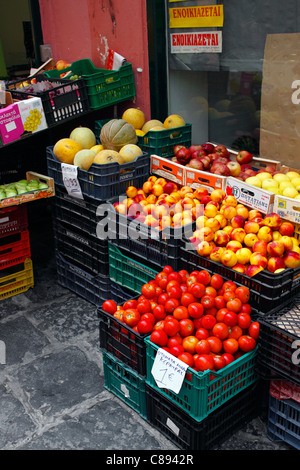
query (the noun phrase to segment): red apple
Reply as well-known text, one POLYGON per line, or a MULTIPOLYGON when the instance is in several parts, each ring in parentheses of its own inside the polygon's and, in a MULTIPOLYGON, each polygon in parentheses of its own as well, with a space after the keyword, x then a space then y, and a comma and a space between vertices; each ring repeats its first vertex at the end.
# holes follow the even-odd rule
POLYGON ((207 153, 205 154, 209 154, 214 152, 215 146, 213 144, 209 143, 205 143, 201 145, 202 149, 207 153))
POLYGON ((202 161, 198 158, 191 158, 191 159, 186 166, 190 168, 191 168, 203 171, 204 169, 204 165, 202 161))
MULTIPOLYGON (((201 150, 202 148, 202 146, 200 145, 191 145, 189 148, 190 152, 193 153, 195 151, 201 150)), ((205 155, 207 154, 205 153, 204 153, 205 155)))
POLYGON ((229 158, 221 156, 219 156, 213 161, 215 162, 227 164, 230 161, 229 158))
POLYGON ((214 153, 217 153, 219 156, 228 158, 229 160, 230 155, 228 150, 227 149, 225 145, 219 144, 214 149, 214 153))
POLYGON ((246 163, 247 164, 241 164, 241 170, 244 171, 247 169, 252 169, 252 166, 250 164, 246 163))
POLYGON ((210 158, 211 163, 212 162, 213 162, 220 156, 216 153, 210 153, 206 155, 210 158))
POLYGON ((191 153, 191 158, 200 158, 206 156, 205 152, 201 149, 199 150, 195 150, 192 152, 191 153))
POLYGON ((176 155, 179 149, 180 150, 182 148, 186 148, 185 146, 181 144, 178 144, 174 146, 173 150, 175 157, 176 155))
POLYGON ((223 176, 230 176, 230 172, 229 168, 225 164, 221 162, 215 161, 212 165, 210 169, 210 171, 211 173, 223 176))
POLYGON ((177 160, 179 164, 185 165, 190 161, 191 157, 191 153, 189 149, 185 148, 182 148, 177 151, 176 156, 177 160))
POLYGON ((242 150, 237 154, 236 159, 239 164, 245 164, 250 163, 253 159, 253 155, 249 152, 245 150, 242 150))
POLYGON ((239 163, 238 162, 230 161, 227 163, 227 167, 228 167, 230 171, 230 175, 234 177, 240 176, 239 175, 241 171, 241 167, 239 163))
POLYGON ((210 165, 210 159, 207 155, 202 157, 199 159, 201 160, 204 166, 205 171, 206 170, 208 170, 210 165))

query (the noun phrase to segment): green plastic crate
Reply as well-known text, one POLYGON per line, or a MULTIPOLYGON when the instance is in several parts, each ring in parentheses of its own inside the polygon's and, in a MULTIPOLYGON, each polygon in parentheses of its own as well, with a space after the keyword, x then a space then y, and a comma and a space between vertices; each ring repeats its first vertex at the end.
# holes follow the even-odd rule
POLYGON ((109 272, 111 280, 139 294, 141 293, 142 286, 150 280, 154 279, 157 273, 157 272, 134 259, 128 256, 116 246, 109 242, 108 243, 109 272))
POLYGON ((85 84, 87 88, 87 92, 91 109, 98 109, 116 104, 125 100, 133 99, 136 94, 133 72, 132 65, 127 62, 117 70, 100 69, 95 67, 90 59, 82 59, 74 62, 68 67, 59 71, 55 69, 50 70, 44 74, 50 77, 58 78, 64 73, 71 71, 75 75, 84 79, 85 84))
POLYGON ((257 348, 250 352, 245 354, 227 366, 220 370, 215 372, 208 371, 202 372, 196 372, 193 368, 188 368, 180 390, 178 394, 166 388, 159 388, 151 372, 157 351, 160 348, 150 341, 149 336, 144 339, 146 346, 146 383, 158 391, 164 396, 188 413, 194 420, 199 422, 230 399, 258 380, 255 370, 257 348))
POLYGON ((174 146, 179 144, 184 146, 188 148, 191 146, 192 132, 192 125, 187 123, 183 126, 175 128, 157 131, 149 131, 143 136, 138 136, 138 145, 142 150, 146 152, 150 155, 154 154, 163 157, 169 157, 174 156, 174 146))
POLYGON ((141 377, 130 368, 108 353, 102 350, 103 357, 104 375, 105 383, 104 381, 105 388, 114 394, 129 406, 137 412, 145 419, 147 419, 146 390, 146 386, 145 377, 141 377))

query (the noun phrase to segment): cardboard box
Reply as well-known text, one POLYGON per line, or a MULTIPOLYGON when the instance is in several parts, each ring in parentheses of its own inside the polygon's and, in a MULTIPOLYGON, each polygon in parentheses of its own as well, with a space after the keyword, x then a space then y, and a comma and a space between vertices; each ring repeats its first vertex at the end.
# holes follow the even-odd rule
POLYGON ((290 221, 294 223, 300 224, 300 201, 292 198, 286 197, 279 195, 275 195, 274 202, 274 206, 273 210, 277 213, 284 219, 290 221))
POLYGON ((226 194, 233 194, 239 203, 243 204, 253 209, 258 209, 261 213, 266 214, 273 211, 275 195, 269 191, 261 189, 237 179, 238 178, 228 177, 226 183, 226 194))
POLYGON ((15 196, 7 197, 1 200, 0 201, 0 208, 3 208, 11 206, 17 205, 44 198, 53 197, 55 194, 55 187, 53 178, 39 174, 39 173, 28 171, 26 175, 27 182, 33 179, 46 183, 48 186, 48 188, 42 189, 38 189, 26 192, 15 196))
POLYGON ((5 144, 19 139, 24 136, 47 128, 47 125, 41 99, 38 97, 33 97, 26 100, 13 102, 13 103, 0 110, 0 134, 2 143, 5 144))
POLYGON ((154 174, 167 179, 174 182, 179 185, 184 186, 185 184, 185 168, 184 166, 174 162, 170 159, 162 157, 155 155, 150 155, 150 173, 154 174))

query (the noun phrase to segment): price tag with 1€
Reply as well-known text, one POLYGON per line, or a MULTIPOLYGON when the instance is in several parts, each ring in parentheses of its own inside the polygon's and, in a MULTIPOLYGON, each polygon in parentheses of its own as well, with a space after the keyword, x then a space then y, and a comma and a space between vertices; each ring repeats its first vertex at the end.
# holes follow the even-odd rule
POLYGON ((175 393, 178 394, 181 388, 185 375, 188 365, 163 349, 159 348, 156 354, 154 362, 152 368, 151 372, 159 388, 166 388, 171 390, 175 393))
POLYGON ((61 164, 63 182, 68 194, 74 197, 81 199, 83 199, 83 197, 80 185, 78 179, 78 168, 77 166, 64 163, 61 164))

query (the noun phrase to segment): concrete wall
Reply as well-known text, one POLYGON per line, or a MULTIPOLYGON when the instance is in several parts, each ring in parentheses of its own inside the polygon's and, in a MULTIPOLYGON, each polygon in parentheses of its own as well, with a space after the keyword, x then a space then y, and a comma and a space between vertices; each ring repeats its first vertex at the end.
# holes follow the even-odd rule
POLYGON ((136 100, 135 105, 141 108, 145 113, 147 119, 151 119, 150 112, 149 78, 146 0, 39 0, 44 44, 51 44, 52 54, 55 60, 63 59, 69 62, 84 58, 90 58, 96 67, 105 68, 109 48, 116 51, 127 59, 133 66, 136 89, 136 100))

